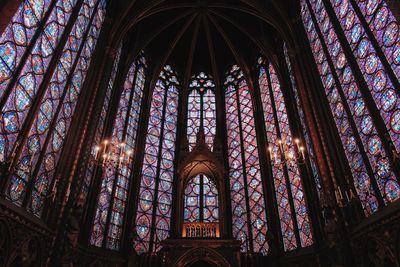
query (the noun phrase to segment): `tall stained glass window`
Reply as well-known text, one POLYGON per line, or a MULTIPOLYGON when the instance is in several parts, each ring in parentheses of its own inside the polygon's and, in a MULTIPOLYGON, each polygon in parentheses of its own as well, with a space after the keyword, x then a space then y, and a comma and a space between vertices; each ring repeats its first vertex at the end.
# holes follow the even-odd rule
POLYGON ((215 89, 215 85, 212 78, 204 73, 202 72, 197 75, 192 77, 192 79, 189 85, 188 112, 187 130, 189 145, 189 149, 192 150, 196 144, 196 137, 200 127, 203 127, 205 134, 205 139, 206 143, 212 151, 213 147, 214 138, 216 131, 216 112, 215 89))
POLYGON ((252 96, 243 74, 239 67, 234 65, 228 74, 225 83, 225 98, 227 129, 227 140, 229 160, 229 171, 230 187, 232 203, 232 213, 233 233, 234 237, 242 241, 242 252, 259 252, 265 255, 268 251, 268 244, 266 239, 267 229, 267 223, 265 201, 260 168, 259 155, 256 134, 252 96))
POLYGON ((392 167, 391 156, 392 152, 385 149, 384 142, 398 152, 400 147, 399 127, 400 123, 400 106, 398 88, 396 91, 393 83, 398 83, 395 58, 396 44, 389 44, 397 37, 392 30, 393 22, 393 16, 383 1, 352 1, 344 0, 323 3, 319 0, 303 0, 301 12, 302 18, 328 100, 349 164, 356 190, 367 215, 377 211, 380 205, 385 205, 396 200, 400 197, 400 185, 392 167), (379 133, 377 125, 384 125, 386 134, 379 133), (355 71, 362 75, 363 81, 356 80, 355 71), (333 20, 337 21, 342 27, 333 28, 333 20), (386 56, 381 58, 377 53, 381 50, 386 56), (356 65, 349 65, 349 60, 356 61, 356 65), (338 34, 343 34, 345 38, 339 39, 338 34), (353 53, 345 54, 346 48, 353 53), (389 70, 384 66, 393 66, 389 70), (373 45, 380 42, 380 47, 373 45), (373 32, 373 36, 367 32, 373 32), (359 82, 364 82, 366 86, 359 82))
POLYGON ((306 147, 308 154, 308 158, 310 162, 311 170, 314 180, 318 195, 320 197, 322 190, 322 186, 315 154, 314 151, 311 140, 308 130, 305 116, 300 99, 296 81, 294 75, 288 50, 285 43, 283 48, 284 52, 286 66, 288 71, 291 84, 291 88, 295 99, 300 124, 306 147))
MULTIPOLYGON (((106 92, 101 111, 97 124, 94 137, 94 144, 100 144, 102 138, 104 133, 103 130, 104 130, 110 102, 114 86, 114 82, 118 71, 119 62, 120 62, 122 46, 122 41, 120 45, 116 52, 115 59, 112 69, 106 92)), ((96 156, 97 152, 95 148, 96 147, 92 147, 91 153, 90 153, 81 190, 81 197, 86 200, 90 187, 95 171, 96 156)))
POLYGON ((7 179, 6 197, 15 204, 24 207, 38 217, 41 216, 48 195, 56 188, 57 182, 53 178, 67 134, 69 130, 75 109, 92 57, 105 15, 106 2, 102 0, 97 1, 91 0, 78 1, 72 0, 49 1, 22 1, 21 5, 0 38, 0 160, 8 165, 11 173, 2 179, 7 179), (76 20, 71 20, 73 12, 77 12, 76 20), (71 25, 70 30, 66 31, 67 25, 71 25))
POLYGON ((188 180, 185 187, 184 198, 184 222, 218 222, 219 214, 218 207, 218 190, 213 180, 202 174, 200 174, 188 180))
POLYGON ((176 74, 170 66, 166 65, 161 72, 153 92, 149 118, 142 170, 142 176, 140 184, 139 201, 134 231, 136 231, 134 244, 135 249, 138 253, 159 251, 160 247, 160 242, 168 237, 170 229, 171 210, 172 200, 172 186, 174 174, 174 166, 176 135, 177 110, 179 94, 177 86, 179 86, 176 74))
MULTIPOLYGON (((90 239, 91 244, 99 247, 103 246, 110 249, 117 250, 120 248, 123 221, 126 210, 126 205, 132 170, 132 164, 115 165, 114 162, 104 166, 101 186, 98 198, 95 216, 90 239)), ((124 144, 124 149, 128 151, 134 151, 136 140, 145 80, 145 61, 144 57, 139 57, 139 59, 133 62, 128 72, 120 98, 117 112, 114 123, 113 130, 110 142, 113 144, 124 144)), ((122 149, 116 149, 111 155, 117 163, 122 149)))
POLYGON ((261 60, 259 75, 259 84, 268 144, 269 149, 272 160, 271 164, 275 189, 284 248, 286 251, 301 247, 310 246, 313 242, 310 221, 298 164, 295 160, 287 161, 283 162, 281 157, 280 146, 287 146, 287 153, 291 155, 295 159, 295 143, 290 129, 286 107, 278 76, 272 64, 266 64, 261 60))

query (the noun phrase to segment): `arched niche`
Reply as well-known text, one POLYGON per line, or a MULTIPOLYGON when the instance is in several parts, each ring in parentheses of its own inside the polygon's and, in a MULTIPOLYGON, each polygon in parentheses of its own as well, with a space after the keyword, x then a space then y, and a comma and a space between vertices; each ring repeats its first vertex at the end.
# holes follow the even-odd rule
POLYGON ((180 237, 182 237, 182 231, 184 220, 184 205, 185 189, 189 180, 199 175, 203 175, 214 182, 218 192, 218 210, 219 218, 218 218, 220 238, 227 238, 226 215, 226 207, 228 203, 226 203, 226 195, 227 191, 225 187, 223 170, 222 166, 212 152, 207 149, 199 151, 195 149, 194 151, 190 152, 183 162, 178 170, 177 195, 176 209, 177 219, 175 224, 176 234, 180 237))

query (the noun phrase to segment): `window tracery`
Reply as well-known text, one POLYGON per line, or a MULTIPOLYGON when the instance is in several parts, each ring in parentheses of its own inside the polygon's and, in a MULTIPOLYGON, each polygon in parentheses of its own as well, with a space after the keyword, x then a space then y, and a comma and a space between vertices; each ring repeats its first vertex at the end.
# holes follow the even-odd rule
POLYGON ((205 133, 205 139, 206 143, 212 151, 213 147, 214 138, 216 131, 216 110, 215 89, 215 85, 212 78, 204 73, 202 72, 194 77, 193 76, 189 86, 188 111, 187 128, 189 144, 189 149, 192 150, 196 144, 196 138, 199 129, 202 125, 205 133))

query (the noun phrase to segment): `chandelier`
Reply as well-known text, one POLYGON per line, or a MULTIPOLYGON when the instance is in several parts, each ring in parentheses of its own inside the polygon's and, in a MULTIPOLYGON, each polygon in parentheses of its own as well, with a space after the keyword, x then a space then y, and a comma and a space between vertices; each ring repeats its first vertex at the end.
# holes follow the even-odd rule
POLYGON ((297 137, 294 141, 294 146, 289 140, 283 139, 277 139, 275 145, 268 145, 268 149, 272 163, 275 165, 292 164, 296 162, 302 164, 305 162, 305 149, 303 145, 301 145, 300 141, 297 137))
POLYGON ((111 166, 115 168, 120 168, 129 164, 133 153, 132 149, 129 148, 124 141, 120 142, 113 142, 106 139, 99 144, 94 147, 96 163, 97 162, 103 167, 107 166, 111 166))

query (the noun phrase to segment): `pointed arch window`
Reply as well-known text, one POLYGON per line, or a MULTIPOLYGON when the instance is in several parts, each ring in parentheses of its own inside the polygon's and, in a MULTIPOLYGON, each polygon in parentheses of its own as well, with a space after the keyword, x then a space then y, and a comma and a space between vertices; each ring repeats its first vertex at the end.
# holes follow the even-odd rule
POLYGON ((185 187, 184 198, 184 222, 218 222, 219 216, 218 207, 218 190, 214 181, 203 174, 199 174, 188 181, 185 187))
POLYGON ((0 39, 0 160, 6 163, 10 171, 6 181, 6 196, 12 203, 24 207, 38 217, 42 215, 45 200, 58 183, 53 178, 78 100, 86 76, 105 15, 106 2, 102 0, 98 1, 59 1, 23 1, 0 39), (70 19, 75 11, 77 16, 76 20, 70 19))
POLYGON ((174 166, 176 135, 177 113, 179 94, 178 88, 179 84, 176 74, 170 66, 166 65, 161 72, 153 92, 144 153, 144 157, 142 169, 142 176, 140 184, 139 201, 135 224, 135 239, 134 243, 135 249, 138 253, 159 251, 160 247, 160 242, 168 237, 170 229, 171 210, 172 202, 172 186, 174 174, 174 166))
POLYGON ((215 85, 212 77, 202 72, 197 75, 192 77, 192 79, 189 85, 188 112, 187 127, 189 146, 190 152, 195 147, 197 134, 201 126, 203 127, 205 134, 205 140, 210 149, 213 150, 213 144, 216 131, 216 112, 215 89, 215 85))
POLYGON ((250 90, 244 77, 243 73, 238 66, 234 65, 228 74, 225 83, 225 101, 227 128, 227 140, 229 160, 229 175, 232 205, 232 213, 233 233, 234 237, 242 241, 242 252, 259 252, 265 255, 268 251, 268 244, 266 239, 267 231, 267 222, 264 193, 262 182, 254 117, 253 102, 250 90))
MULTIPOLYGON (((332 4, 315 1, 303 0, 301 14, 325 91, 347 157, 354 181, 354 185, 363 206, 366 216, 378 210, 379 206, 383 206, 400 198, 400 187, 397 176, 391 166, 392 151, 386 147, 391 147, 398 152, 400 145, 397 127, 400 123, 400 115, 399 89, 394 86, 398 81, 384 62, 394 60, 389 57, 380 57, 377 52, 380 48, 373 44, 374 37, 369 34, 371 28, 366 26, 364 16, 360 16, 359 8, 365 4, 357 5, 356 1, 336 1, 332 4), (342 28, 333 28, 332 20, 336 20, 342 28), (338 32, 343 33, 345 37, 342 41, 338 37, 338 32), (363 80, 356 78, 355 72, 362 74, 363 80), (346 55, 345 48, 349 49, 354 53, 346 55), (357 64, 349 64, 350 60, 357 64)), ((368 7, 374 10, 373 5, 380 1, 369 1, 368 7)))
MULTIPOLYGON (((305 198, 299 166, 299 163, 295 161, 282 161, 279 140, 288 147, 288 154, 295 155, 294 139, 292 135, 288 119, 285 102, 281 88, 279 79, 274 67, 271 63, 265 64, 262 59, 259 69, 259 85, 263 110, 268 146, 271 154, 275 156, 271 162, 273 176, 282 236, 284 248, 287 251, 295 249, 299 247, 305 247, 313 244, 313 238, 311 230, 311 225, 305 198)), ((293 160, 296 157, 292 156, 293 160)))
MULTIPOLYGON (((118 250, 120 246, 122 234, 122 229, 126 208, 129 187, 131 179, 132 169, 132 164, 128 165, 119 165, 118 168, 112 163, 103 167, 103 173, 101 186, 98 198, 95 216, 90 239, 90 243, 95 246, 118 250)), ((139 59, 133 62, 127 74, 120 98, 117 112, 114 123, 113 130, 110 142, 114 144, 121 143, 125 144, 124 149, 128 151, 134 151, 135 148, 143 95, 145 79, 145 71, 146 65, 144 57, 139 57, 139 59)), ((112 155, 117 163, 120 156, 120 150, 118 149, 112 155)))

